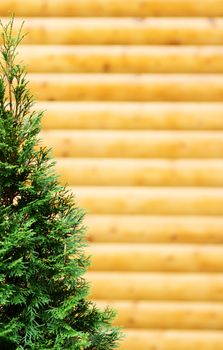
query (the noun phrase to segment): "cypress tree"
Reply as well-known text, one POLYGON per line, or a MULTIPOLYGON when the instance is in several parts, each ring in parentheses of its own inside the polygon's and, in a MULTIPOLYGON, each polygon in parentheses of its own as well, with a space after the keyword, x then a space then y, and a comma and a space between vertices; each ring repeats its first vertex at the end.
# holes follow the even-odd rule
POLYGON ((5 25, 1 24, 2 34, 0 90, 0 350, 110 350, 117 347, 117 342, 120 338, 120 330, 111 324, 115 312, 109 308, 100 311, 95 304, 87 299, 89 286, 83 276, 89 265, 89 258, 84 255, 85 239, 85 230, 82 226, 84 211, 76 206, 72 195, 66 187, 60 185, 59 178, 54 169, 55 163, 52 159, 50 150, 42 146, 39 135, 42 113, 33 110, 34 99, 28 88, 25 66, 16 63, 17 47, 23 38, 21 31, 14 37, 13 32, 13 18, 5 25))

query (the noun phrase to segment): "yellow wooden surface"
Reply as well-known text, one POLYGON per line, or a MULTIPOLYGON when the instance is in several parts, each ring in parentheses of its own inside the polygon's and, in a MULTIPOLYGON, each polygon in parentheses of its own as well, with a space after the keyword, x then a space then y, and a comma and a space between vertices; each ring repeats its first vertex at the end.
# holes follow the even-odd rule
POLYGON ((147 74, 138 75, 126 74, 59 74, 30 74, 30 86, 36 98, 40 100, 59 101, 72 101, 76 100, 85 101, 143 101, 196 101, 203 102, 208 101, 221 102, 223 94, 223 74, 194 75, 182 74, 167 74, 163 75, 147 74), (209 88, 210 84, 212 88, 209 88))
POLYGON ((134 214, 155 215, 159 214, 168 215, 223 215, 223 188, 175 188, 133 187, 108 187, 104 188, 99 186, 86 187, 82 186, 78 187, 72 187, 71 190, 76 196, 78 204, 86 208, 87 211, 91 214, 134 214))
MULTIPOLYGON (((215 330, 223 328, 223 306, 221 303, 207 302, 196 302, 198 303, 190 302, 154 302, 141 301, 137 302, 133 301, 109 301, 109 305, 115 307, 119 312, 115 324, 124 326, 130 328, 142 328, 175 329, 211 329, 215 330)), ((106 300, 97 304, 102 307, 108 305, 106 300)))
POLYGON ((219 16, 223 15, 223 6, 221 0, 183 0, 179 1, 173 0, 146 0, 142 1, 138 0, 83 0, 41 0, 32 2, 29 0, 2 0, 0 4, 0 13, 5 16, 7 16, 9 12, 14 12, 19 16, 138 16, 144 17, 148 16, 219 16))
POLYGON ((38 103, 36 108, 46 111, 42 121, 42 127, 47 130, 50 129, 102 129, 147 130, 212 130, 223 130, 223 102, 202 103, 180 102, 124 102, 74 102, 48 101, 46 102, 42 101, 38 103))
POLYGON ((173 216, 151 215, 147 216, 143 215, 99 215, 87 215, 85 222, 89 229, 88 234, 88 238, 89 242, 102 243, 172 243, 219 244, 223 244, 223 218, 219 216, 188 216, 173 216))
POLYGON ((86 18, 82 17, 76 18, 42 18, 44 17, 34 18, 27 17, 17 19, 15 24, 18 28, 25 18, 25 25, 23 29, 30 33, 24 40, 24 44, 42 44, 65 45, 80 44, 115 45, 119 44, 132 45, 158 44, 173 45, 222 45, 223 41, 223 20, 221 17, 213 18, 192 18, 186 17, 173 19, 169 17, 163 18, 148 17, 143 20, 137 17, 121 18, 86 18))
POLYGON ((223 339, 223 335, 222 331, 196 330, 157 330, 127 329, 126 332, 128 336, 124 339, 121 345, 120 350, 134 350, 138 349, 143 350, 186 350, 193 350, 197 349, 202 350, 220 350, 222 347, 223 339))
POLYGON ((61 175, 61 182, 69 185, 76 197, 76 202, 88 211, 85 223, 89 228, 87 238, 91 244, 85 251, 92 255, 93 264, 86 277, 92 283, 91 296, 100 306, 111 304, 120 312, 115 322, 126 327, 127 338, 121 343, 120 350, 223 350, 223 110, 223 2, 219 0, 49 0, 32 1, 27 0, 1 0, 0 5, 0 16, 4 23, 10 10, 17 15, 16 27, 25 19, 25 31, 29 32, 19 50, 20 58, 28 67, 31 89, 38 101, 36 108, 46 110, 43 120, 42 145, 49 145, 57 159, 56 169, 61 175))
POLYGON ((160 186, 164 185, 175 186, 223 186, 223 165, 220 159, 209 160, 192 159, 194 160, 181 160, 153 159, 129 159, 123 158, 119 159, 99 158, 81 158, 77 159, 63 158, 59 158, 57 162, 57 170, 61 175, 64 184, 69 183, 72 185, 115 186, 160 186), (73 169, 78 169, 78 172, 74 172, 73 169))
POLYGON ((130 272, 103 272, 89 272, 87 278, 91 283, 91 291, 90 298, 100 300, 159 300, 192 301, 214 301, 223 302, 223 297, 222 291, 223 287, 223 274, 219 273, 213 274, 215 273, 168 273, 130 272))
POLYGON ((53 154, 57 157, 85 157, 134 158, 169 158, 173 159, 178 158, 221 158, 223 155, 223 131, 208 132, 183 132, 171 131, 165 132, 161 131, 157 132, 153 131, 103 131, 99 130, 93 131, 77 131, 49 130, 41 133, 42 140, 42 144, 53 147, 53 154))
POLYGON ((162 246, 153 244, 149 245, 140 244, 134 245, 125 243, 124 247, 122 244, 112 244, 108 245, 100 243, 101 244, 92 244, 87 250, 92 257, 92 263, 91 270, 96 271, 121 271, 136 272, 136 271, 153 272, 223 272, 223 247, 216 245, 179 245, 163 244, 162 246))
POLYGON ((192 46, 119 46, 114 46, 111 52, 110 46, 58 46, 30 45, 28 46, 23 46, 19 49, 20 54, 19 58, 29 65, 29 71, 36 73, 53 73, 56 71, 62 73, 83 73, 87 72, 92 73, 173 73, 223 73, 223 48, 220 46, 206 46, 202 47, 192 46))

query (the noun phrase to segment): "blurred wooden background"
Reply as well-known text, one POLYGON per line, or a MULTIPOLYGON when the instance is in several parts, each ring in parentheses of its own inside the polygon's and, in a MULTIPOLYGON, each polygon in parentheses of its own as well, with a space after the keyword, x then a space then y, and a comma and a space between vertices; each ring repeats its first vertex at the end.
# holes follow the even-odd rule
POLYGON ((30 32, 20 49, 20 59, 28 64, 31 88, 38 100, 38 108, 47 110, 43 122, 42 136, 46 145, 52 147, 63 182, 71 185, 79 204, 89 211, 85 222, 89 227, 89 240, 91 244, 88 250, 93 256, 93 264, 87 278, 93 283, 91 297, 101 305, 109 303, 119 311, 116 323, 126 327, 128 335, 120 349, 129 350, 223 350, 223 120, 223 0, 0 0, 0 16, 5 21, 11 11, 17 15, 16 26, 25 18, 25 31, 30 32))

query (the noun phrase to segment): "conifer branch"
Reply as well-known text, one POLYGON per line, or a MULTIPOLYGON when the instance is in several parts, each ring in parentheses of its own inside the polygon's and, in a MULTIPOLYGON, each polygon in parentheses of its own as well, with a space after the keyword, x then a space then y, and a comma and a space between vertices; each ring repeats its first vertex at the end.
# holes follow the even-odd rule
POLYGON ((38 138, 42 113, 33 111, 33 97, 28 89, 25 68, 16 63, 17 47, 23 38, 21 26, 17 36, 13 36, 14 16, 7 25, 1 24, 3 43, 0 51, 1 55, 0 65, 2 70, 0 78, 0 349, 17 350, 110 350, 117 348, 117 341, 121 338, 119 328, 111 326, 114 312, 107 308, 101 311, 87 298, 89 287, 83 276, 89 265, 89 258, 84 255, 83 250, 86 244, 84 233, 81 223, 84 215, 83 210, 77 207, 71 193, 59 183, 50 152, 47 148, 40 147, 38 138))

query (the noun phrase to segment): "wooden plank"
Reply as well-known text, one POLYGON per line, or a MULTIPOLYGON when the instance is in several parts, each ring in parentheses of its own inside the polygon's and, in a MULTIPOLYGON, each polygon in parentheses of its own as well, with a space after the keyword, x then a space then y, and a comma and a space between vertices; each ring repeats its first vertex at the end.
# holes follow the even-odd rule
POLYGON ((223 102, 223 75, 219 74, 198 75, 176 74, 144 74, 140 75, 126 74, 60 74, 36 74, 34 73, 29 76, 31 89, 37 99, 41 100, 60 101, 73 101, 77 100, 82 101, 167 101, 223 102))
POLYGON ((165 216, 123 215, 86 215, 85 222, 88 228, 88 239, 90 242, 101 243, 169 243, 222 244, 223 242, 223 217, 217 216, 165 216))
POLYGON ((211 160, 179 160, 157 159, 153 160, 143 159, 127 159, 91 158, 58 158, 56 169, 61 176, 62 183, 77 186, 81 185, 100 186, 199 186, 212 186, 214 187, 223 186, 223 162, 221 159, 211 160))
POLYGON ((129 244, 101 244, 92 244, 87 248, 87 253, 91 255, 92 262, 91 271, 107 271, 146 272, 219 272, 223 272, 223 247, 218 245, 196 245, 190 244, 186 245, 174 244, 129 244))
POLYGON ((31 2, 28 0, 3 0, 0 4, 0 12, 1 16, 6 16, 10 13, 14 12, 19 16, 100 16, 135 16, 139 17, 152 16, 223 16, 223 6, 221 0, 167 0, 144 0, 143 2, 139 0, 130 0, 127 2, 124 0, 74 0, 48 0, 35 2, 31 2))
POLYGON ((46 111, 42 121, 42 127, 45 129, 109 129, 142 130, 151 129, 158 130, 162 129, 181 130, 223 130, 223 103, 204 103, 162 102, 158 103, 150 102, 141 102, 139 103, 131 102, 60 102, 62 101, 46 102, 42 101, 37 104, 36 108, 42 110, 46 111))
POLYGON ((48 130, 41 133, 43 144, 53 149, 53 153, 55 157, 83 157, 88 158, 92 157, 105 158, 168 158, 174 159, 179 158, 201 158, 205 159, 210 158, 216 159, 223 157, 223 132, 219 131, 210 132, 206 131, 199 132, 193 131, 140 131, 100 131, 102 130, 88 131, 48 130))
POLYGON ((31 45, 27 46, 21 46, 19 52, 19 59, 24 61, 30 72, 35 73, 136 73, 223 73, 223 48, 219 46, 206 46, 202 47, 178 46, 113 46, 112 51, 110 46, 58 46, 31 45))
POLYGON ((179 273, 144 273, 140 272, 134 273, 109 272, 91 272, 87 274, 87 279, 91 284, 91 288, 90 299, 106 300, 159 300, 188 301, 223 301, 223 274, 217 274, 179 273))
MULTIPOLYGON (((143 19, 137 18, 76 18, 41 18, 24 17, 15 19, 17 28, 20 26, 22 21, 25 20, 25 25, 24 30, 30 34, 23 41, 24 44, 35 44, 72 45, 77 44, 102 45, 106 44, 110 45, 127 44, 125 45, 133 44, 137 45, 154 44, 179 45, 222 45, 223 41, 223 19, 221 18, 163 18, 157 18, 151 17, 143 19)), ((6 17, 3 22, 7 21, 6 17)))
MULTIPOLYGON (((155 328, 166 329, 170 328, 175 329, 193 329, 197 330, 208 329, 218 330, 223 329, 223 303, 173 302, 149 302, 141 301, 137 302, 121 301, 110 302, 108 303, 118 311, 118 315, 115 321, 115 324, 130 328, 155 328)), ((98 303, 102 307, 107 305, 107 301, 98 303)))
POLYGON ((128 329, 124 332, 128 335, 121 343, 119 350, 133 350, 137 349, 144 350, 198 350, 220 350, 222 346, 223 342, 223 335, 222 331, 210 330, 204 330, 206 331, 198 330, 156 330, 134 329, 128 329))
POLYGON ((72 187, 71 190, 76 196, 77 202, 81 207, 86 208, 90 214, 135 214, 142 215, 146 214, 151 215, 223 215, 223 188, 168 188, 162 187, 158 188, 140 187, 106 187, 88 186, 86 187, 72 187))

